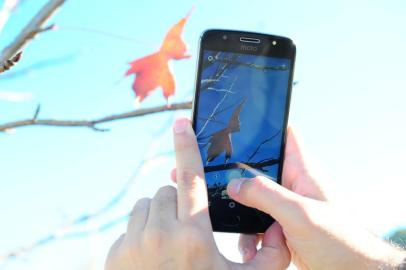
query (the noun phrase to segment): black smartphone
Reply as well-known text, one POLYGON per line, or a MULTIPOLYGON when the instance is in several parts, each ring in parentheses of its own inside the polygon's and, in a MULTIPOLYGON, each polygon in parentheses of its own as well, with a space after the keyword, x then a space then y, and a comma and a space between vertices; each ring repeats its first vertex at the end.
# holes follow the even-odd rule
POLYGON ((258 171, 268 176, 270 180, 280 183, 282 172, 286 134, 296 49, 295 45, 289 38, 258 33, 224 30, 208 30, 202 34, 200 42, 196 87, 193 108, 193 124, 203 162, 208 191, 209 209, 213 231, 247 233, 263 233, 274 221, 271 216, 256 209, 247 207, 232 200, 227 194, 226 188, 229 181, 234 178, 251 178, 255 176, 253 171, 258 171))

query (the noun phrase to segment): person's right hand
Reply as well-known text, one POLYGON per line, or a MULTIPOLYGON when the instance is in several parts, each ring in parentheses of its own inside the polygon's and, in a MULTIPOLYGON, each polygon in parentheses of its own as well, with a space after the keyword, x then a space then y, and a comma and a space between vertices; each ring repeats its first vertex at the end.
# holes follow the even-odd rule
MULTIPOLYGON (((360 270, 367 269, 393 269, 401 264, 406 255, 401 251, 387 244, 357 224, 346 215, 327 202, 327 196, 310 172, 293 132, 290 128, 288 131, 282 180, 283 187, 262 176, 258 176, 252 179, 240 179, 231 181, 228 186, 228 194, 235 200, 245 205, 259 209, 271 215, 280 223, 294 263, 299 269, 326 269, 330 270, 341 269, 345 270, 352 269, 360 270)), ((241 235, 239 246, 243 254, 244 261, 248 261, 257 254, 256 246, 261 237, 254 235, 241 235)))

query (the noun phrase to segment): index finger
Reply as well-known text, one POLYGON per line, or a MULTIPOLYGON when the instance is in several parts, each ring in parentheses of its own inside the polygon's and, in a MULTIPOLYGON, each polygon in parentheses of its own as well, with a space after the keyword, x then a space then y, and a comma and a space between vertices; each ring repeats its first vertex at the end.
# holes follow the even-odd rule
POLYGON ((178 189, 178 218, 182 221, 198 215, 200 217, 206 222, 209 221, 208 208, 208 201, 206 184, 204 178, 204 174, 202 162, 197 143, 195 134, 191 125, 190 120, 184 118, 176 121, 173 128, 176 159, 176 174, 178 189))

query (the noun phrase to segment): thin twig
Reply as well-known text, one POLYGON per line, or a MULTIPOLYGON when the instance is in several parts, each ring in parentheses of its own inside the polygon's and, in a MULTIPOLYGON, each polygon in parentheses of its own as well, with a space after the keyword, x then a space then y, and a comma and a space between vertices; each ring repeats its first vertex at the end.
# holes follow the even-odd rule
POLYGON ((66 0, 49 0, 47 4, 40 10, 26 26, 11 44, 4 49, 1 53, 0 58, 0 63, 2 63, 9 59, 19 51, 21 51, 26 44, 31 40, 39 33, 53 29, 53 25, 46 27, 43 26, 57 10, 66 0))
MULTIPOLYGON (((266 139, 260 143, 251 155, 250 155, 245 163, 249 163, 260 151, 262 146, 273 140, 274 138, 280 134, 281 130, 280 130, 270 137, 271 138, 266 139)), ((245 170, 244 168, 241 173, 242 174, 244 174, 245 170)), ((258 162, 263 162, 264 160, 260 161, 258 162)))
MULTIPOLYGON (((215 115, 217 111, 221 105, 225 100, 227 97, 229 93, 229 92, 226 92, 222 98, 217 105, 216 105, 211 114, 207 119, 200 130, 196 135, 197 138, 200 139, 199 137, 204 131, 206 127, 210 121, 209 119, 213 119, 214 113, 215 115)), ((237 79, 237 77, 235 77, 234 80, 229 88, 230 93, 233 88, 237 79)))
POLYGON ((96 126, 103 123, 105 123, 125 119, 143 116, 146 115, 163 112, 170 111, 182 110, 191 109, 192 105, 191 101, 186 102, 171 104, 171 107, 167 107, 166 105, 149 108, 141 109, 124 113, 112 115, 91 120, 67 120, 45 119, 38 119, 34 116, 36 115, 38 116, 39 111, 35 113, 33 117, 28 119, 11 122, 0 125, 0 132, 4 132, 8 130, 17 128, 25 126, 46 126, 69 127, 84 127, 89 128, 95 131, 107 131, 107 129, 103 129, 96 126))
POLYGON ((259 144, 252 154, 251 154, 246 162, 250 162, 252 159, 260 150, 263 145, 273 140, 281 131, 280 129, 279 131, 277 131, 274 135, 273 134, 270 138, 266 139, 259 144))
POLYGON ((34 119, 36 121, 38 117, 41 107, 40 103, 37 107, 33 117, 33 121, 34 119))

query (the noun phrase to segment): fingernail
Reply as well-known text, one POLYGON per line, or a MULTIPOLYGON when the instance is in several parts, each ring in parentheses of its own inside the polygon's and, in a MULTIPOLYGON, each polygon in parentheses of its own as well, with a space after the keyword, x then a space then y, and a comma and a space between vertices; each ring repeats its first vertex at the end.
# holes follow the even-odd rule
POLYGON ((185 132, 187 128, 188 124, 189 126, 189 121, 186 119, 179 119, 175 121, 173 129, 175 134, 181 134, 185 132))
POLYGON ((239 248, 240 255, 241 254, 244 258, 248 253, 248 249, 246 248, 239 248))
POLYGON ((229 183, 228 185, 230 193, 234 194, 238 194, 240 191, 243 181, 245 181, 245 179, 232 179, 229 183))

